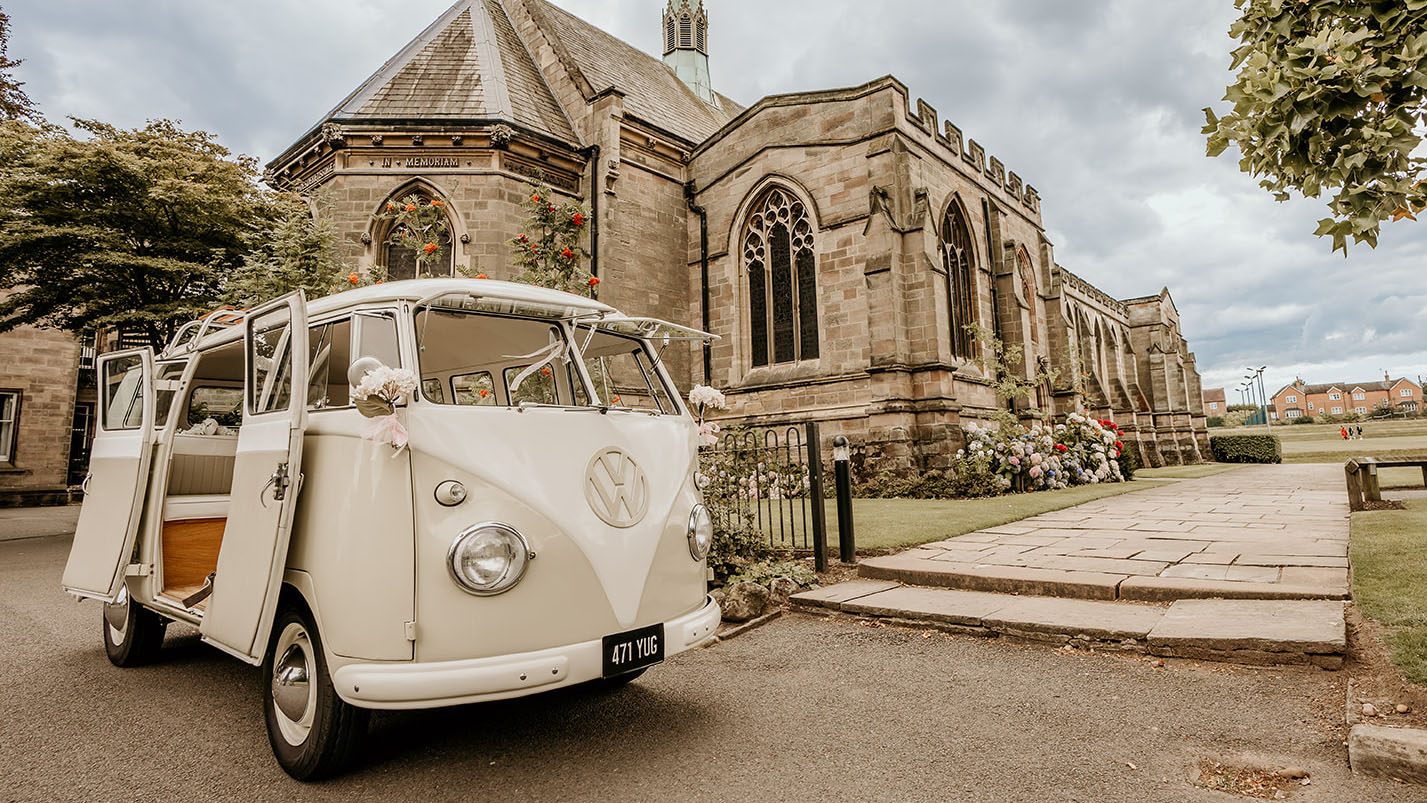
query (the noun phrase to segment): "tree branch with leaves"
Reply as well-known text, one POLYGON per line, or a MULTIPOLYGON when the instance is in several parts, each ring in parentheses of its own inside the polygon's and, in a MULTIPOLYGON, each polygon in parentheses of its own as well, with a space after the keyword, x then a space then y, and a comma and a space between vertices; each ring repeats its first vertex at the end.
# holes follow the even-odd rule
POLYGON ((1236 82, 1228 88, 1224 99, 1234 105, 1223 117, 1205 108, 1209 157, 1217 156, 1233 144, 1241 151, 1240 170, 1262 179, 1260 185, 1282 202, 1294 191, 1315 199, 1328 191, 1331 216, 1320 221, 1315 234, 1332 238, 1333 249, 1347 252, 1347 238, 1376 247, 1382 221, 1415 219, 1427 206, 1423 177, 1427 159, 1412 154, 1421 144, 1427 106, 1427 0, 1368 2, 1361 0, 1234 0, 1242 17, 1231 26, 1230 34, 1242 44, 1232 52, 1231 69, 1237 71, 1236 82))
POLYGON ((575 202, 558 200, 549 187, 538 181, 529 183, 530 196, 523 204, 529 214, 525 230, 509 242, 514 252, 514 265, 522 271, 516 281, 593 297, 601 280, 585 269, 583 262, 591 255, 582 245, 590 214, 585 207, 575 202))

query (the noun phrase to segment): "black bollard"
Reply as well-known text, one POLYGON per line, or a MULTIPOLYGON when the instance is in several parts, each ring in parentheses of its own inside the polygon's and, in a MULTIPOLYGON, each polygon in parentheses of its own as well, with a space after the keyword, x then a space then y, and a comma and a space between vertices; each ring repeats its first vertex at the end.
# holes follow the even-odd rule
POLYGON ((835 468, 835 481, 838 517, 840 550, 840 560, 846 564, 856 563, 856 558, 850 471, 850 444, 845 436, 837 436, 834 440, 833 452, 835 468))

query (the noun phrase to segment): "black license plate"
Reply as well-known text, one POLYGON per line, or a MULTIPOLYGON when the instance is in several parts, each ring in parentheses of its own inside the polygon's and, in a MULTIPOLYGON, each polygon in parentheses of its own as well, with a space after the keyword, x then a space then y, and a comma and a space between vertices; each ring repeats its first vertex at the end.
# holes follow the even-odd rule
POLYGON ((665 653, 664 640, 664 626, 662 623, 614 635, 603 637, 603 676, 607 678, 623 674, 662 662, 665 653))

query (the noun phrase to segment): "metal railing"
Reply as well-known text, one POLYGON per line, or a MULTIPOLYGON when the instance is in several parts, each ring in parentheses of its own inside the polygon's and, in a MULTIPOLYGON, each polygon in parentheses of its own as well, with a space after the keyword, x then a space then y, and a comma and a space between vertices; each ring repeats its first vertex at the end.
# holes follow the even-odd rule
POLYGON ((747 528, 763 533, 775 549, 815 553, 820 564, 826 559, 826 519, 822 464, 816 422, 800 425, 727 431, 716 445, 701 449, 701 479, 704 495, 718 526, 726 529, 747 528))

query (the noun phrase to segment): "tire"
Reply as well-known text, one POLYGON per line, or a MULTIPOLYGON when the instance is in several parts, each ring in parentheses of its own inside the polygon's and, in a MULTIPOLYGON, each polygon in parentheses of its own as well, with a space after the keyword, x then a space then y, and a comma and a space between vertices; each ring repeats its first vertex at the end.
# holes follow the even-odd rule
POLYGON ((122 588, 114 604, 105 604, 101 626, 106 654, 113 665, 121 667, 135 667, 153 662, 160 652, 168 621, 130 599, 126 588, 122 588))
POLYGON ((263 666, 263 705, 268 734, 275 759, 290 776, 300 781, 315 781, 338 773, 346 767, 365 733, 370 713, 345 703, 336 693, 330 678, 319 634, 310 614, 304 608, 289 605, 279 611, 263 666))

